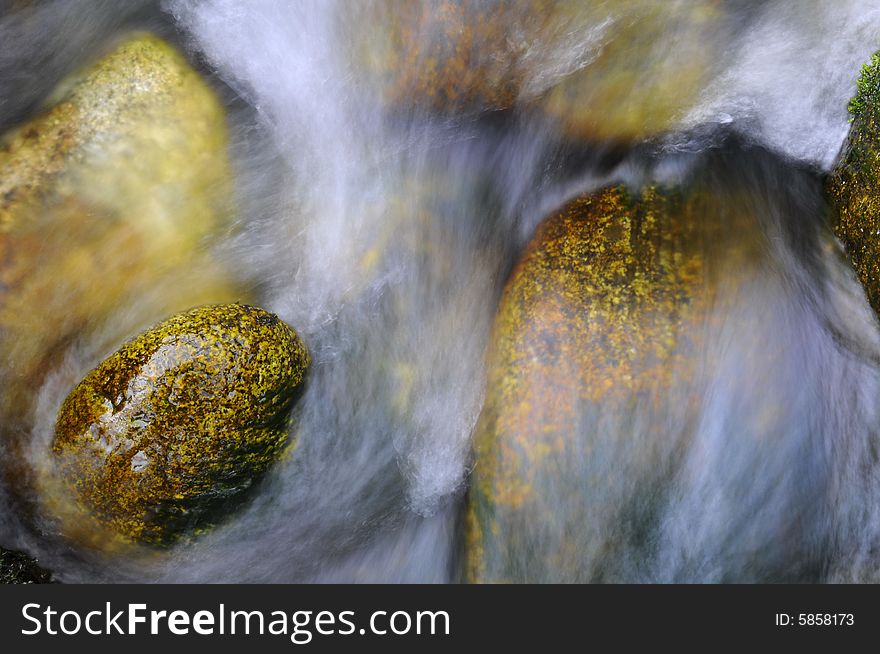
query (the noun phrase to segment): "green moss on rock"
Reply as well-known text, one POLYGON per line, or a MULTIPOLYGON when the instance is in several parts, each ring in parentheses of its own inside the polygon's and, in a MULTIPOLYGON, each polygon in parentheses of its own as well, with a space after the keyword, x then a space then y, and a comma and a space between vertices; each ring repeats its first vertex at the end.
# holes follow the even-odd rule
POLYGON ((880 53, 874 53, 869 62, 862 65, 860 77, 857 81, 857 90, 856 94, 850 101, 848 105, 848 110, 853 117, 858 116, 871 105, 875 102, 878 89, 880 86, 880 53))
POLYGON ((275 315, 249 305, 208 305, 174 316, 134 338, 87 375, 68 396, 59 413, 53 447, 64 483, 72 490, 80 509, 127 539, 150 543, 165 543, 201 523, 210 512, 246 488, 280 456, 287 442, 287 420, 294 398, 309 363, 309 355, 298 335, 275 315))
POLYGON ((856 94, 849 104, 852 120, 850 132, 839 162, 829 177, 826 187, 828 196, 833 208, 832 225, 835 233, 842 242, 864 287, 869 301, 874 311, 880 313, 880 191, 880 90, 880 54, 876 54, 863 67, 858 81, 856 94))

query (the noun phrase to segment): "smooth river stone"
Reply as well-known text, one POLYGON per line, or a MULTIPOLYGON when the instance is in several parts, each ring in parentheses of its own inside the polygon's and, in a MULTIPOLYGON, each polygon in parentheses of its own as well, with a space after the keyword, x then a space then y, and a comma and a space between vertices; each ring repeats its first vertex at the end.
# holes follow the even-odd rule
MULTIPOLYGON (((656 503, 693 435, 701 400, 701 376, 712 360, 707 358, 706 337, 740 322, 735 309, 724 304, 738 298, 737 285, 753 279, 757 269, 750 264, 760 247, 760 234, 743 198, 732 193, 720 203, 701 191, 667 191, 649 186, 634 197, 620 186, 574 199, 542 222, 506 285, 496 317, 489 345, 486 399, 475 430, 474 461, 465 522, 466 579, 473 582, 585 582, 605 579, 605 561, 615 561, 623 543, 632 548, 651 528, 656 503)), ((771 430, 783 418, 769 410, 763 417, 771 430)))
POLYGON ((62 486, 57 503, 62 507, 67 496, 76 498, 77 509, 68 521, 68 531, 94 537, 98 533, 89 517, 128 540, 159 544, 171 542, 183 532, 193 530, 253 483, 286 448, 290 410, 311 358, 298 335, 274 314, 247 305, 208 305, 172 317, 137 336, 91 371, 69 394, 58 415, 53 451, 58 461, 62 486))

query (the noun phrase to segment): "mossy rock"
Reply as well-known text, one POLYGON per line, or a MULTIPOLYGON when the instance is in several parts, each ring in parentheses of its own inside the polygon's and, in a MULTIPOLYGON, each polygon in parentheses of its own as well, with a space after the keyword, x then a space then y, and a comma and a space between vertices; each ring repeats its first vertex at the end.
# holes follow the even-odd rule
POLYGON ((626 0, 617 3, 544 0, 510 3, 440 1, 426 5, 378 0, 359 8, 365 14, 357 23, 377 26, 354 37, 353 59, 381 89, 382 99, 391 106, 430 110, 444 114, 503 110, 517 106, 551 115, 568 136, 588 140, 636 141, 667 132, 697 97, 721 61, 712 46, 728 28, 728 12, 715 0, 686 3, 663 3, 641 0, 626 0), (571 54, 585 48, 578 58, 571 54), (385 38, 374 38, 378 30, 385 38))
POLYGON ((745 194, 731 192, 720 198, 708 189, 666 190, 649 186, 634 196, 620 186, 575 199, 543 220, 504 289, 490 339, 485 402, 475 430, 474 461, 465 517, 465 576, 471 582, 586 582, 617 579, 613 571, 624 545, 631 553, 650 532, 659 500, 694 433, 699 408, 701 376, 711 361, 706 359, 706 335, 728 325, 741 284, 753 283, 761 268, 752 265, 762 248, 761 234, 745 194))
POLYGON ((36 560, 21 552, 0 548, 0 584, 33 584, 52 583, 52 574, 41 567, 36 560))
POLYGON ((48 100, 44 111, 0 139, 0 377, 5 389, 0 405, 3 419, 2 437, 12 446, 4 468, 13 488, 30 485, 21 447, 29 440, 33 402, 48 372, 57 368, 74 342, 88 349, 106 349, 139 327, 184 308, 207 303, 246 300, 231 273, 209 252, 211 237, 228 230, 233 210, 231 169, 225 116, 219 98, 179 52, 154 35, 139 33, 126 36, 97 61, 64 80, 48 100))
MULTIPOLYGON (((602 412, 625 412, 632 401, 660 403, 674 376, 692 374, 690 323, 704 311, 706 299, 699 291, 706 273, 695 222, 682 217, 681 197, 650 188, 634 201, 623 188, 612 188, 594 195, 577 198, 542 223, 508 283, 497 314, 490 349, 486 400, 475 433, 475 465, 470 489, 466 537, 468 576, 471 581, 588 581, 590 572, 580 564, 581 558, 597 557, 601 536, 582 542, 576 537, 599 519, 590 513, 590 492, 601 492, 609 471, 596 468, 590 458, 604 459, 622 433, 602 433, 602 412)), ((613 475, 637 474, 619 461, 613 475)), ((652 450, 651 441, 631 445, 652 450)))
POLYGON ((880 81, 880 52, 863 67, 857 86, 857 93, 848 106, 852 116, 852 125, 839 162, 829 177, 826 186, 828 197, 833 207, 832 226, 835 233, 842 242, 865 289, 869 301, 874 311, 880 313, 880 191, 880 81))
POLYGON ((275 315, 247 305, 208 305, 172 317, 134 338, 90 372, 67 397, 58 415, 53 451, 64 486, 70 489, 82 511, 129 540, 150 543, 169 543, 183 531, 197 527, 213 511, 244 490, 282 454, 287 442, 287 425, 291 407, 310 361, 306 348, 296 333, 275 315))

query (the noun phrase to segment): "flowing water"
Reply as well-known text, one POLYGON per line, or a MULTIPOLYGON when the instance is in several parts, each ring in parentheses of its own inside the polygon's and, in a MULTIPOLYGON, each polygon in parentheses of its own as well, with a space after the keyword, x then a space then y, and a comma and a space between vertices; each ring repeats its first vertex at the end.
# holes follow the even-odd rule
MULTIPOLYGON (((666 136, 628 148, 619 140, 570 139, 546 113, 523 110, 439 112, 418 103, 383 102, 382 83, 368 65, 388 54, 386 26, 400 6, 332 0, 273 1, 169 0, 158 6, 145 2, 120 12, 116 3, 49 2, 24 25, 13 9, 0 20, 0 126, 25 119, 60 78, 128 26, 149 27, 182 46, 228 102, 239 209, 235 229, 216 254, 247 277, 261 304, 293 325, 307 341, 315 361, 293 424, 300 446, 262 481, 246 505, 218 528, 188 544, 147 557, 103 556, 62 544, 0 504, 0 544, 29 550, 64 581, 365 581, 447 582, 460 579, 460 517, 469 477, 471 440, 485 391, 484 351, 505 279, 541 218, 572 196, 615 182, 685 184, 716 196, 714 220, 745 209, 755 218, 747 235, 759 249, 735 284, 721 283, 717 308, 708 320, 700 375, 669 390, 669 406, 685 393, 699 396, 694 431, 653 511, 650 546, 621 541, 601 563, 582 553, 591 577, 620 581, 877 580, 880 539, 880 409, 880 331, 859 283, 828 229, 821 179, 835 161, 849 127, 846 108, 861 64, 876 50, 880 28, 880 2, 800 0, 710 3, 725 17, 702 31, 697 49, 711 61, 694 93, 682 103, 666 136)), ((659 82, 679 93, 683 49, 692 56, 686 3, 644 2, 587 2, 587 18, 555 25, 532 38, 512 28, 505 38, 526 40, 517 61, 517 108, 577 71, 600 65, 599 53, 616 46, 659 69, 659 82)), ((34 458, 42 457, 58 407, 70 387, 64 374, 49 372, 33 415, 34 458)), ((97 346, 84 342, 59 355, 58 369, 87 370, 101 356, 97 346)), ((510 14, 511 4, 465 2, 465 24, 476 24, 478 13, 510 14)), ((588 501, 612 509, 624 492, 611 482, 588 501)), ((634 415, 607 418, 618 429, 635 429, 642 414, 637 406, 634 415)), ((486 51, 483 56, 502 70, 515 64, 486 51)), ((610 452, 608 466, 640 453, 610 452)), ((636 84, 619 101, 639 102, 636 84)), ((722 270, 725 252, 706 251, 722 270)))

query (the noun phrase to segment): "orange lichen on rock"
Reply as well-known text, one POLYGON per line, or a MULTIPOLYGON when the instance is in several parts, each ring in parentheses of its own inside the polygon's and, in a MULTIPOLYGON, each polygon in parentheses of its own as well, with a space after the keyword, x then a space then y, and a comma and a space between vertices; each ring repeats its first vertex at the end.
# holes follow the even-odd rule
POLYGON ((92 370, 71 392, 59 411, 53 448, 59 467, 61 494, 73 498, 79 513, 68 530, 76 531, 84 517, 91 518, 130 541, 165 544, 204 522, 206 514, 242 492, 280 456, 287 442, 287 422, 294 398, 311 360, 301 338, 278 317, 259 308, 234 304, 205 306, 171 317, 136 337, 92 370))
POLYGON ((661 416, 669 403, 682 402, 675 410, 683 434, 691 409, 686 391, 680 398, 674 390, 678 380, 696 376, 695 349, 712 302, 704 256, 705 223, 695 218, 698 203, 684 201, 679 194, 648 188, 634 200, 621 188, 614 188, 575 199, 543 222, 509 280, 497 315, 490 350, 486 401, 475 435, 476 456, 467 517, 468 574, 472 581, 572 580, 590 578, 580 562, 605 545, 598 535, 587 544, 565 534, 572 529, 589 532, 591 521, 598 521, 589 493, 601 493, 608 476, 619 475, 614 485, 637 484, 634 475, 642 464, 662 469, 662 452, 675 448, 667 441, 683 435, 666 433, 667 424, 643 425, 627 434, 618 421, 638 415, 661 416), (642 450, 636 457, 629 456, 634 448, 642 450))

